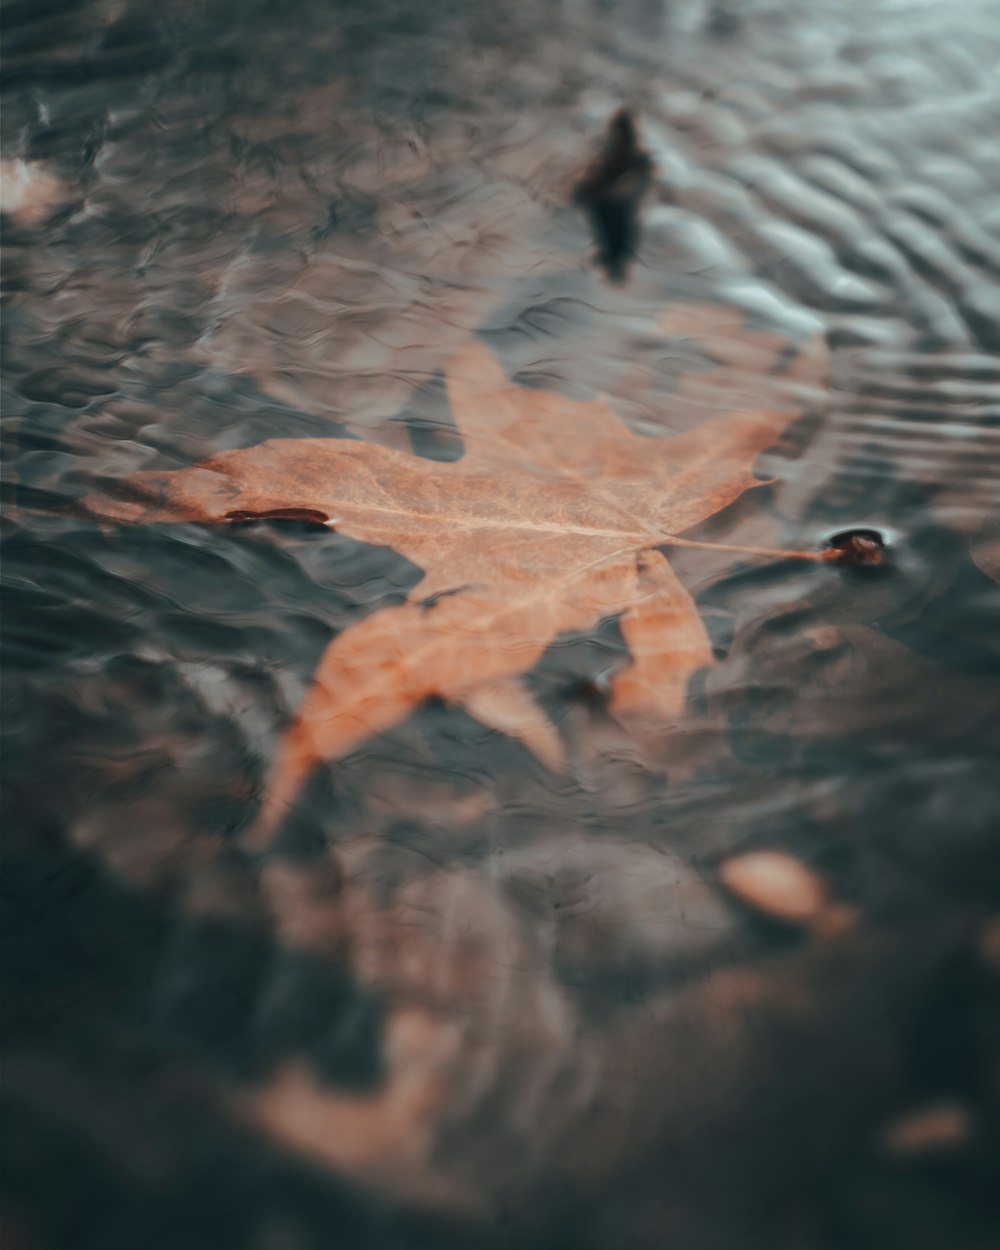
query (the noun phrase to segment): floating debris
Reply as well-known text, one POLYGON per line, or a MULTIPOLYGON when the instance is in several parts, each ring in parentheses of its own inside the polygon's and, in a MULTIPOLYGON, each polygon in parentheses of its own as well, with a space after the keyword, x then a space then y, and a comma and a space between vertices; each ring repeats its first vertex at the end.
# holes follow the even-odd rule
POLYGON ((651 157, 640 146, 634 117, 628 109, 622 108, 612 116, 607 129, 602 150, 585 172, 574 193, 574 201, 586 213, 597 243, 596 264, 605 270, 610 281, 623 282, 627 276, 627 264, 634 256, 639 242, 639 220, 643 200, 652 183, 653 165, 651 157))
POLYGON ((872 529, 844 530, 829 539, 830 555, 832 562, 855 566, 871 566, 883 564, 885 556, 885 540, 879 531, 872 529))
POLYGON ((1000 972, 1000 916, 989 921, 984 927, 980 937, 980 950, 983 960, 990 968, 1000 972))

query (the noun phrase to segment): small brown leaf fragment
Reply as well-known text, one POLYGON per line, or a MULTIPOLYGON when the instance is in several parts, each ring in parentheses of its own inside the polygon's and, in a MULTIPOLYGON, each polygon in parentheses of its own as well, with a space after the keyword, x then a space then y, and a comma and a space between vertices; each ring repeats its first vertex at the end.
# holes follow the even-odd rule
POLYGON ((995 917, 987 922, 980 935, 979 948, 983 959, 987 966, 995 972, 1000 973, 1000 917, 995 917))
POLYGON ((827 895, 822 881, 798 859, 779 851, 752 851, 727 860, 720 869, 720 880, 726 889, 750 906, 776 919, 797 925, 810 926, 828 910, 827 895))
POLYGON ((971 1112, 962 1104, 950 1100, 933 1103, 916 1108, 893 1120, 884 1128, 879 1138, 879 1145, 883 1152, 898 1157, 920 1156, 952 1152, 965 1146, 973 1137, 974 1121, 971 1112))

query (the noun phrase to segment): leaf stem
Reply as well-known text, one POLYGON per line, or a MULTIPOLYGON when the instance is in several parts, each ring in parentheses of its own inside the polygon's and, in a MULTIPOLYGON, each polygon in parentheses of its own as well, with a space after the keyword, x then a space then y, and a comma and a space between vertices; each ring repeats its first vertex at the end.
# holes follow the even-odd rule
POLYGON ((838 553, 836 547, 820 551, 810 551, 783 549, 692 540, 667 534, 661 536, 663 541, 675 546, 710 550, 725 551, 776 558, 808 560, 814 562, 826 562, 836 559, 838 553))

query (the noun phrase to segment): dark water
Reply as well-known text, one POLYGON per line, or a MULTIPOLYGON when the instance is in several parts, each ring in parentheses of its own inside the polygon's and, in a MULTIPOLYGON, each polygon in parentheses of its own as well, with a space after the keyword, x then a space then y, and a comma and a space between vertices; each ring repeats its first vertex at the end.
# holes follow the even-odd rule
POLYGON ((10 1244, 69 1247, 590 1246, 697 1250, 988 1247, 1000 1237, 993 1172, 1000 1150, 1000 792, 1000 91, 1000 10, 992 0, 709 3, 321 3, 317 0, 11 0, 6 7, 3 155, 12 183, 5 219, 5 1167, 10 1244), (732 401, 767 402, 783 385, 761 360, 820 334, 830 348, 829 376, 796 393, 803 415, 757 466, 770 481, 692 536, 800 549, 855 525, 883 531, 892 557, 878 570, 840 569, 691 550, 670 553, 706 622, 719 663, 694 678, 683 723, 663 759, 643 757, 605 709, 593 679, 625 655, 615 621, 550 646, 529 682, 573 749, 568 773, 553 776, 519 745, 438 702, 319 774, 265 862, 243 845, 279 738, 331 636, 404 595, 421 573, 397 555, 304 523, 103 527, 74 515, 72 501, 115 476, 183 465, 277 436, 360 437, 446 459, 457 455, 440 366, 475 331, 518 382, 585 398, 602 391, 641 433, 687 428, 732 401), (591 244, 569 192, 596 135, 623 100, 638 109, 657 177, 630 283, 611 287, 587 263, 591 244), (733 901, 718 885, 719 864, 744 848, 781 849, 805 860, 860 918, 841 934, 810 938, 733 901), (964 1126, 930 1148, 894 1147, 888 1125, 935 1106, 964 1126), (712 368, 691 332, 703 305, 728 311, 712 368), (696 403, 678 394, 692 374, 704 375, 696 403))

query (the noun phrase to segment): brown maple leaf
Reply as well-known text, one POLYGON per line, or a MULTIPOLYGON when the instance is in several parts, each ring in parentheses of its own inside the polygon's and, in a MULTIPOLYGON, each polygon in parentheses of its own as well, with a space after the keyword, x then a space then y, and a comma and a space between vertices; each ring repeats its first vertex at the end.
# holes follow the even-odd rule
POLYGON ((368 442, 332 439, 278 439, 216 456, 185 470, 141 473, 125 480, 121 497, 93 496, 86 501, 90 514, 127 522, 233 521, 256 517, 302 517, 324 522, 347 536, 398 550, 425 572, 405 603, 383 609, 341 632, 328 647, 302 706, 282 742, 257 829, 271 830, 315 764, 345 755, 374 733, 386 730, 429 696, 441 696, 487 725, 519 738, 552 768, 563 764, 563 739, 521 680, 556 636, 617 615, 632 662, 612 679, 611 708, 617 715, 671 722, 683 711, 689 675, 713 662, 709 640, 695 604, 658 549, 760 483, 751 472, 755 459, 797 415, 795 405, 772 411, 731 411, 672 438, 634 434, 603 398, 585 402, 512 384, 486 346, 472 343, 457 354, 447 366, 448 398, 465 447, 461 460, 446 464, 368 442))

